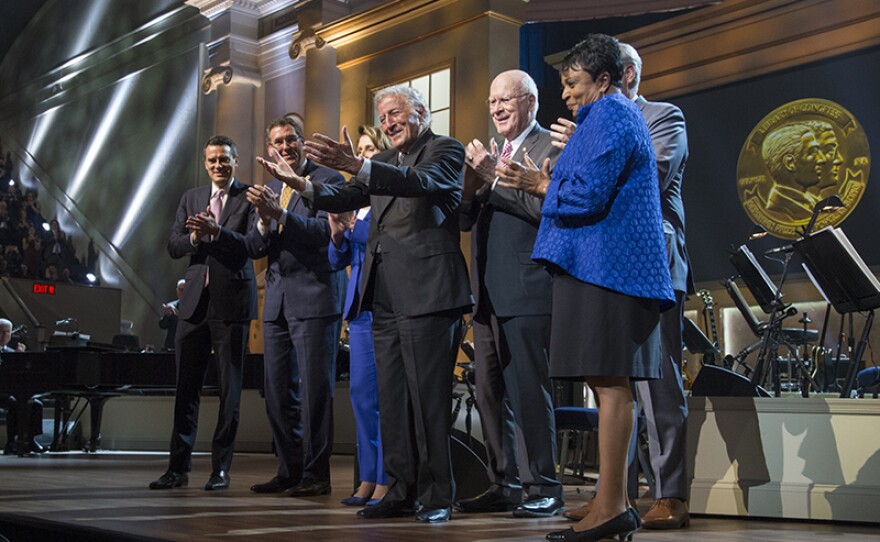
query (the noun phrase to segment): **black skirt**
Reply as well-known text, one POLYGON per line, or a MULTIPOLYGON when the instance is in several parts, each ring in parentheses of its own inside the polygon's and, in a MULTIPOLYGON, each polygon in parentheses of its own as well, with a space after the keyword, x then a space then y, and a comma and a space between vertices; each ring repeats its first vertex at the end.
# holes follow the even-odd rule
POLYGON ((553 277, 552 290, 553 300, 550 351, 550 374, 552 378, 582 380, 591 376, 627 376, 634 380, 660 379, 661 344, 659 324, 660 320, 659 301, 631 296, 577 280, 569 275, 557 272, 553 277))

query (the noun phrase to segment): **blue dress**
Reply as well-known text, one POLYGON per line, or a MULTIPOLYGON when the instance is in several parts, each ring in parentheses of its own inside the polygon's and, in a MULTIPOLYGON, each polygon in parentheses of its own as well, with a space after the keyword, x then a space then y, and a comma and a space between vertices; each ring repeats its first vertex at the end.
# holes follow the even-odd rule
POLYGON ((553 307, 551 337, 551 376, 555 378, 581 378, 585 376, 627 376, 637 379, 660 377, 659 311, 674 306, 675 299, 668 267, 661 215, 659 187, 654 153, 645 120, 637 106, 621 94, 613 94, 579 108, 577 119, 578 126, 556 164, 542 210, 542 219, 533 254, 535 260, 545 264, 553 274, 553 307))

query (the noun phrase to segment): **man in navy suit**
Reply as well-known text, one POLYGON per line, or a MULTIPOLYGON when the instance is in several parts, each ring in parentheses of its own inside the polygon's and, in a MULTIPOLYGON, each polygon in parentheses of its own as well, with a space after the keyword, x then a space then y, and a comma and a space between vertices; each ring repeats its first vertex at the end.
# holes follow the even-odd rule
MULTIPOLYGON (((333 443, 333 397, 337 351, 341 328, 346 276, 344 270, 332 271, 327 256, 330 233, 327 214, 307 207, 301 197, 276 178, 267 185, 251 187, 247 197, 257 209, 259 223, 247 236, 248 249, 253 258, 269 256, 266 274, 263 323, 264 337, 264 386, 267 411, 279 464, 276 476, 267 482, 252 486, 251 490, 258 493, 286 492, 293 497, 325 495, 330 493, 330 459, 333 443)), ((270 123, 267 129, 267 151, 277 152, 298 175, 329 185, 343 185, 342 175, 307 160, 303 152, 303 128, 288 118, 281 118, 270 123)))
POLYGON ((415 514, 418 521, 433 522, 449 520, 454 494, 450 448, 451 404, 453 369, 460 338, 460 319, 473 303, 465 263, 459 247, 458 209, 460 202, 465 149, 457 140, 434 134, 430 129, 431 114, 423 97, 414 89, 400 84, 380 90, 374 97, 383 131, 395 146, 368 159, 355 157, 345 128, 342 142, 317 133, 305 146, 310 159, 356 176, 344 187, 313 181, 283 169, 284 165, 257 159, 273 174, 280 175, 317 208, 339 213, 371 205, 371 219, 362 282, 362 309, 372 311, 383 450, 390 488, 381 502, 358 512, 360 518, 377 519, 415 514))
POLYGON ((487 471, 491 485, 482 495, 455 503, 461 512, 495 512, 512 510, 516 517, 548 517, 561 513, 563 505, 562 485, 556 478, 556 439, 548 356, 551 304, 551 275, 530 258, 540 221, 541 199, 521 191, 499 186, 495 184, 495 166, 501 156, 521 162, 526 154, 539 165, 549 158, 554 162, 559 153, 548 130, 537 124, 538 96, 536 84, 525 71, 511 70, 499 74, 490 85, 488 105, 496 130, 504 139, 499 149, 493 139, 488 149, 477 139, 468 145, 461 219, 462 230, 472 230, 472 280, 477 302, 473 321, 476 359, 476 399, 487 450, 487 471), (525 449, 518 451, 517 431, 521 435, 525 449))
POLYGON ((244 237, 253 220, 253 209, 247 200, 247 186, 234 177, 239 158, 234 142, 228 137, 217 135, 209 139, 204 150, 204 164, 212 185, 189 189, 182 196, 167 246, 171 258, 189 257, 183 293, 178 306, 178 325, 175 342, 177 378, 169 467, 165 474, 150 484, 150 489, 168 489, 187 485, 192 451, 196 438, 201 389, 213 349, 217 365, 220 388, 220 410, 212 444, 212 472, 204 490, 227 489, 230 482, 229 474, 238 424, 244 359, 250 322, 256 315, 256 283, 252 261, 247 253, 244 237))

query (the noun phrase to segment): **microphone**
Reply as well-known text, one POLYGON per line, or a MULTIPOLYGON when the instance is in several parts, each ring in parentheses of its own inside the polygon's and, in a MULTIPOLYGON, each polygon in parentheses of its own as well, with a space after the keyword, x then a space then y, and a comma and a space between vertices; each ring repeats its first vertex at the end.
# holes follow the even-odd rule
POLYGON ((14 335, 21 332, 22 333, 26 334, 28 331, 27 325, 23 324, 11 330, 11 335, 14 335))
POLYGON ((763 256, 767 256, 780 253, 791 253, 794 249, 793 245, 789 244, 768 250, 763 253, 763 256))

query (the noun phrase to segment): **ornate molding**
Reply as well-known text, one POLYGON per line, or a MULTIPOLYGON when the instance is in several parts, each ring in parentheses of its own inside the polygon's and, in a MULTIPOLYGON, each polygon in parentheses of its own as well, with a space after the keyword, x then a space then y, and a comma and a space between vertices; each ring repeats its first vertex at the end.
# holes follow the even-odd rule
POLYGON ((197 8, 206 17, 212 20, 229 10, 234 10, 247 12, 260 16, 264 16, 289 6, 298 0, 185 0, 186 4, 197 8))
POLYGON ((726 0, 721 4, 696 11, 617 36, 622 40, 635 46, 643 58, 645 67, 640 91, 654 100, 686 94, 770 73, 880 44, 880 3, 873 0, 849 0, 844 4, 827 0, 726 0))
POLYGON ((288 54, 291 59, 296 60, 305 56, 306 52, 311 49, 320 49, 327 43, 320 36, 316 35, 313 29, 310 28, 296 34, 289 48, 288 54))

